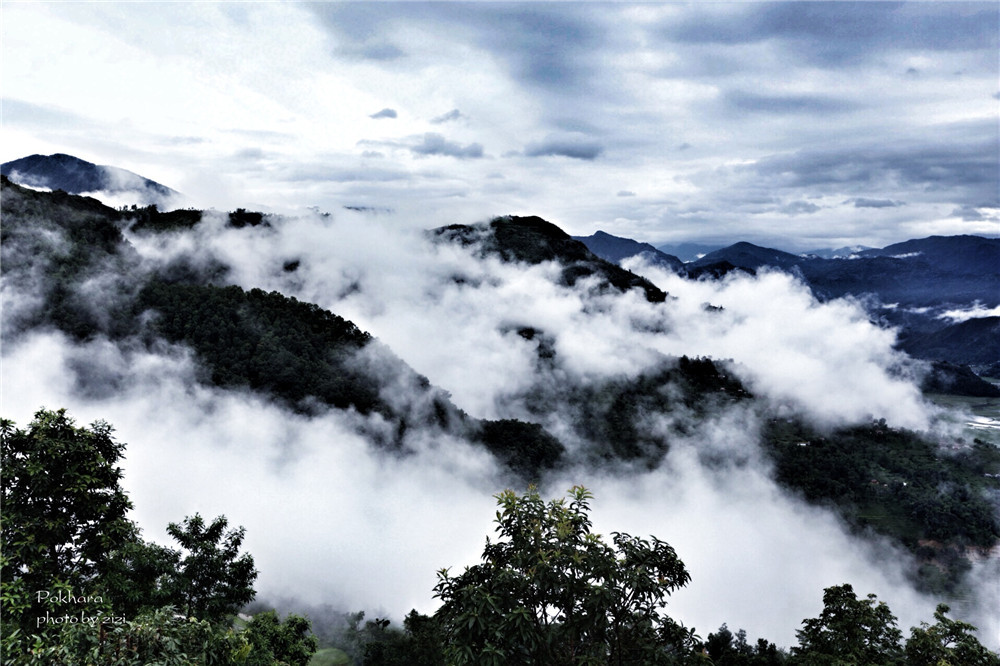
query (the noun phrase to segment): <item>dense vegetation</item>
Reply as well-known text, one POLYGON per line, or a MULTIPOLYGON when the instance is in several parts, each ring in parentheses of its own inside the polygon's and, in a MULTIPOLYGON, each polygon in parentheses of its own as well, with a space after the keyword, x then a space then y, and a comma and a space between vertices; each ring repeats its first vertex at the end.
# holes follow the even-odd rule
POLYGON ((304 665, 317 647, 306 620, 292 615, 281 623, 271 615, 253 619, 243 631, 233 629, 233 615, 256 596, 252 585, 258 575, 251 555, 241 552, 244 528, 230 529, 224 515, 207 522, 197 513, 167 527, 179 550, 144 541, 137 526, 127 516, 132 506, 120 485, 125 445, 113 439, 111 425, 100 421, 89 427, 78 427, 65 411, 38 411, 26 430, 0 419, 0 475, 4 510, 0 516, 0 602, 3 619, 0 660, 10 665, 91 664, 130 666, 159 663, 191 665, 211 664, 304 665))
POLYGON ((434 230, 433 235, 442 240, 470 245, 478 242, 483 254, 495 254, 508 261, 536 264, 548 261, 558 261, 563 264, 562 283, 567 286, 572 286, 582 279, 594 276, 600 278, 603 283, 623 292, 633 288, 638 288, 644 291, 646 299, 651 302, 664 302, 667 295, 648 280, 596 256, 582 243, 574 239, 554 225, 538 217, 508 216, 494 219, 487 225, 452 225, 434 230))
POLYGON ((248 387, 298 405, 311 398, 341 409, 352 407, 363 413, 389 409, 380 402, 377 387, 364 372, 351 366, 353 356, 371 341, 371 337, 346 320, 311 304, 256 289, 247 292, 236 286, 222 287, 195 284, 171 283, 153 279, 141 290, 134 306, 137 315, 149 309, 156 313, 151 325, 154 332, 170 342, 187 344, 195 351, 210 374, 210 383, 224 387, 248 387))
POLYGON ((777 481, 799 492, 810 502, 834 507, 857 530, 871 529, 894 538, 926 562, 919 573, 922 586, 938 592, 953 590, 967 564, 964 556, 966 548, 990 549, 1000 538, 1000 524, 995 506, 1000 490, 1000 449, 979 441, 945 450, 911 432, 889 428, 884 421, 822 434, 798 421, 773 419, 767 428, 766 445, 775 461, 777 481))
POLYGON ((456 575, 441 569, 435 591, 444 605, 430 618, 411 611, 400 631, 385 618, 361 623, 364 613, 347 614, 345 628, 328 642, 339 647, 319 651, 313 665, 415 666, 494 665, 503 664, 645 666, 650 664, 720 666, 842 665, 847 666, 999 666, 1000 657, 979 643, 973 625, 948 617, 948 605, 938 605, 933 624, 922 622, 905 639, 889 606, 872 594, 860 599, 848 583, 825 589, 819 616, 803 619, 797 644, 788 651, 761 637, 751 644, 744 631, 731 632, 725 624, 702 639, 693 628, 684 628, 665 612, 668 595, 691 579, 678 554, 663 540, 613 533, 611 545, 590 531, 588 491, 574 487, 567 498, 544 502, 534 489, 520 495, 508 490, 498 494, 497 539, 487 541, 481 562, 456 575))

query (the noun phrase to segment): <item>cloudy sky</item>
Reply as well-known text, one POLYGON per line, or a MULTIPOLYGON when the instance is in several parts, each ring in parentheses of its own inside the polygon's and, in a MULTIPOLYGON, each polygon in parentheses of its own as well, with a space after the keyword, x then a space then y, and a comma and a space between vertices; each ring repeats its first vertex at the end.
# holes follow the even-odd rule
POLYGON ((1000 7, 995 2, 606 4, 583 3, 19 3, 3 3, 2 161, 57 151, 134 171, 186 193, 189 205, 273 209, 367 207, 421 226, 474 221, 505 213, 539 214, 576 235, 600 230, 649 242, 750 240, 790 250, 887 243, 934 234, 995 234, 1000 231, 998 101, 1000 7))

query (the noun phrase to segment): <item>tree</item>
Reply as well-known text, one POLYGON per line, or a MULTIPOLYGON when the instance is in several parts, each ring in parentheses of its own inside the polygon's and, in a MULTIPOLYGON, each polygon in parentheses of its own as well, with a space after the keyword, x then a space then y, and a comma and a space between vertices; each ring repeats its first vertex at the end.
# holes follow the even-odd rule
POLYGON ((497 542, 487 540, 482 563, 465 569, 462 574, 452 577, 447 569, 439 571, 435 593, 444 603, 436 614, 445 642, 445 657, 448 664, 534 664, 556 666, 567 664, 670 664, 691 651, 695 636, 663 613, 669 593, 688 583, 690 576, 671 546, 653 536, 649 541, 621 533, 612 533, 614 546, 606 544, 600 536, 592 533, 589 512, 590 491, 574 486, 567 498, 544 502, 535 488, 520 496, 510 490, 498 494, 497 542))
POLYGON ((920 627, 912 627, 910 638, 906 641, 905 650, 907 664, 914 666, 1000 666, 1000 656, 991 652, 980 643, 973 633, 977 629, 969 623, 951 619, 946 616, 950 609, 946 604, 938 604, 934 615, 936 622, 933 626, 922 622, 920 627))
POLYGON ((184 519, 183 524, 169 523, 167 531, 186 552, 179 560, 175 571, 166 583, 169 599, 187 615, 215 622, 224 620, 237 612, 239 608, 253 600, 256 594, 253 585, 258 573, 251 555, 239 553, 245 533, 244 527, 228 530, 228 521, 225 516, 218 516, 208 526, 198 513, 184 519))
POLYGON ((0 585, 5 628, 4 657, 19 649, 15 644, 31 635, 44 633, 50 626, 39 624, 53 598, 87 599, 87 605, 95 609, 104 605, 101 577, 112 567, 111 555, 136 538, 137 529, 126 516, 132 505, 119 484, 123 472, 118 465, 126 446, 114 440, 112 427, 101 420, 84 429, 76 426, 64 409, 37 411, 27 430, 17 429, 11 420, 0 420, 0 473, 3 505, 0 521, 2 581, 0 585))
POLYGON ((50 666, 55 663, 70 666, 234 666, 247 664, 252 648, 244 636, 232 628, 193 618, 180 617, 170 606, 152 611, 146 611, 135 619, 113 624, 100 631, 87 624, 63 624, 60 634, 43 643, 33 644, 31 652, 15 663, 27 666, 50 666))
POLYGON ((709 634, 704 644, 704 648, 715 666, 779 666, 785 662, 785 654, 777 649, 776 645, 762 638, 758 639, 756 645, 752 646, 748 643, 745 630, 741 629, 734 635, 724 623, 717 632, 709 634))
POLYGON ((286 666, 306 666, 319 645, 317 639, 311 632, 311 624, 307 618, 291 613, 281 622, 273 610, 254 615, 242 635, 253 646, 247 662, 248 666, 272 666, 272 664, 282 664, 286 666))
POLYGON ((896 619, 885 602, 878 602, 875 594, 869 594, 865 600, 858 599, 850 584, 825 588, 823 597, 824 608, 819 617, 803 620, 804 628, 796 632, 801 646, 794 648, 790 663, 812 666, 825 665, 860 665, 871 666, 900 664, 902 655, 900 646, 901 632, 896 626, 896 619))

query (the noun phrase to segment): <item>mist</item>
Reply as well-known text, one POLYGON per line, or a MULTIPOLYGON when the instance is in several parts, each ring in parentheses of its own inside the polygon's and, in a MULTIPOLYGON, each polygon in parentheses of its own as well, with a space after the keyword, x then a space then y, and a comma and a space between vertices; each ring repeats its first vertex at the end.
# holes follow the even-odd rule
MULTIPOLYGON (((803 618, 819 615, 824 587, 845 583, 888 602, 904 630, 931 618, 936 600, 920 596, 905 580, 910 556, 883 542, 853 537, 832 513, 807 504, 777 487, 758 444, 762 411, 802 415, 822 428, 886 418, 890 425, 921 430, 944 427, 915 385, 907 357, 893 350, 894 332, 871 324, 861 305, 848 299, 818 303, 801 282, 784 274, 734 275, 720 282, 692 282, 639 263, 630 267, 670 293, 666 303, 649 303, 637 289, 625 294, 601 290, 594 281, 560 286, 558 265, 509 265, 462 247, 431 242, 425 229, 461 221, 345 212, 269 218, 270 227, 226 228, 222 215, 209 215, 191 231, 128 236, 146 272, 182 258, 193 265, 227 265, 227 282, 278 291, 333 311, 368 332, 475 418, 530 418, 536 389, 632 378, 676 354, 731 359, 733 369, 758 397, 754 404, 717 408, 688 438, 671 438, 669 453, 655 469, 596 469, 571 452, 567 467, 544 481, 543 496, 559 497, 573 484, 592 489, 595 531, 655 535, 673 545, 693 576, 691 584, 673 595, 668 611, 704 637, 724 623, 789 647, 803 618), (514 331, 527 325, 545 334, 556 353, 551 364, 539 364, 539 338, 528 340, 514 331)), ((3 345, 3 416, 25 427, 35 409, 65 407, 80 425, 106 419, 127 444, 124 480, 145 538, 167 544, 166 524, 192 514, 219 515, 247 528, 245 546, 259 569, 258 598, 287 598, 400 618, 412 608, 431 613, 437 569, 475 564, 493 527, 494 495, 512 482, 487 452, 456 436, 416 429, 407 435, 405 456, 381 452, 360 434, 359 422, 378 418, 332 409, 310 416, 294 413, 259 395, 200 384, 191 352, 165 344, 152 350, 97 339, 83 344, 51 331, 35 331, 3 345)), ((992 642, 1000 617, 995 600, 984 595, 978 616, 984 641, 992 642)), ((4 307, 16 311, 38 291, 25 285, 4 285, 4 307)), ((667 432, 666 420, 687 416, 644 414, 645 432, 667 432)), ((558 435, 573 429, 555 413, 544 425, 558 435)), ((406 393, 407 382, 392 381, 385 390, 406 393)))

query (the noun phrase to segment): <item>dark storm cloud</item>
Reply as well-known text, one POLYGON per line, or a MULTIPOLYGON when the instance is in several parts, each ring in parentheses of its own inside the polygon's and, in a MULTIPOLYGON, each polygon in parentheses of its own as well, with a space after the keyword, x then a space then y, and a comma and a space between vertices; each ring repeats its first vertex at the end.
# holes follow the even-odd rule
POLYGON ((443 135, 435 133, 425 133, 419 143, 408 147, 412 152, 419 155, 441 155, 455 157, 461 159, 473 159, 483 157, 483 146, 477 142, 464 145, 447 140, 443 135))
POLYGON ((575 159, 588 160, 594 160, 603 153, 604 147, 596 141, 584 138, 550 136, 540 142, 529 143, 524 150, 524 154, 529 157, 554 156, 561 156, 575 159))
POLYGON ((811 214, 819 211, 821 207, 810 202, 800 200, 790 202, 779 209, 779 212, 789 216, 795 216, 805 214, 811 214))
POLYGON ((955 209, 950 215, 961 218, 964 221, 983 221, 990 218, 979 210, 980 208, 991 209, 1000 209, 1000 205, 994 204, 975 206, 977 205, 965 205, 955 209))
POLYGON ((381 119, 385 118, 394 119, 398 117, 396 110, 389 108, 385 108, 375 113, 368 116, 373 119, 381 119))
POLYGON ((995 53, 997 48, 1000 7, 994 3, 939 3, 798 2, 751 4, 734 11, 730 5, 726 11, 699 11, 687 13, 679 20, 672 20, 662 27, 661 35, 674 42, 730 45, 759 43, 771 40, 778 40, 797 55, 816 65, 833 67, 864 62, 880 51, 902 49, 946 51, 975 50, 995 53))

